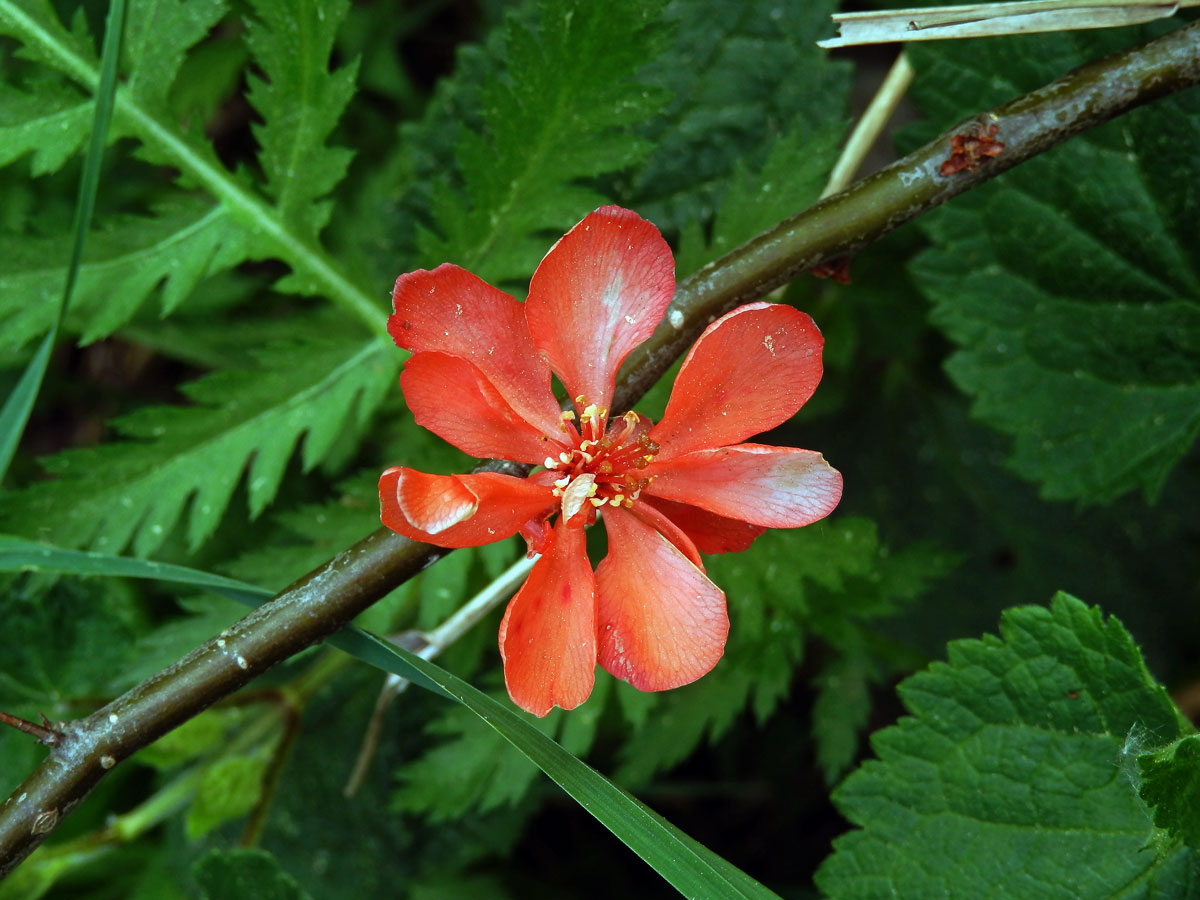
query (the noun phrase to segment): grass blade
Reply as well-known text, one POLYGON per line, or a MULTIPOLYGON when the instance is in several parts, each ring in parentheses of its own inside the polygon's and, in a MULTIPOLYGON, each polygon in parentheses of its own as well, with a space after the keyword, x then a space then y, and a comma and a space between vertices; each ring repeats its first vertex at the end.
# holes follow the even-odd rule
POLYGON ((84 161, 73 226, 73 244, 63 293, 57 308, 54 325, 41 344, 0 413, 0 482, 7 472, 41 386, 63 314, 71 298, 80 267, 83 250, 95 205, 104 146, 114 104, 121 41, 124 29, 126 2, 122 0, 112 0, 107 21, 100 65, 101 78, 97 92, 92 132, 84 161))

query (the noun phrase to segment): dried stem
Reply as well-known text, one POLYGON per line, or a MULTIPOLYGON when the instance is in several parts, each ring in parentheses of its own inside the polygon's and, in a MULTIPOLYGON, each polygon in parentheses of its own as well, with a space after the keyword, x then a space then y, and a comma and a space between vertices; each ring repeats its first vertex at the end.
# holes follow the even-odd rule
MULTIPOLYGON (((763 296, 821 262, 850 254, 918 215, 1069 138, 1144 103, 1200 82, 1200 26, 1199 22, 1137 48, 1082 67, 1050 85, 959 124, 918 151, 791 218, 706 267, 680 285, 663 325, 624 365, 613 408, 627 408, 644 393, 714 318, 738 305, 763 296), (950 154, 952 137, 995 125, 1005 148, 1001 156, 985 159, 978 168, 943 177, 938 170, 950 154)), ((62 737, 36 771, 0 806, 0 876, 6 874, 33 850, 113 766, 274 665, 338 630, 364 609, 449 551, 413 542, 382 528, 343 552, 175 664, 89 716, 61 725, 62 737)), ((487 463, 492 471, 521 472, 509 463, 487 463)))
POLYGON ((898 105, 905 95, 914 77, 914 71, 903 50, 897 56, 876 93, 864 111, 849 137, 821 195, 822 199, 845 190, 862 164, 867 154, 877 141, 898 105))

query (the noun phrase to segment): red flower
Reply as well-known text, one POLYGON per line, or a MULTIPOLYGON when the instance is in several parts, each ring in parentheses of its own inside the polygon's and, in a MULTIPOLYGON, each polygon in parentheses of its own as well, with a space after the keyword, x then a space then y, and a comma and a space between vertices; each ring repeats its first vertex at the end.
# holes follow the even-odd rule
POLYGON ((380 483, 382 522, 402 535, 444 547, 476 546, 522 533, 540 558, 503 616, 498 638, 509 692, 515 703, 538 716, 580 705, 591 693, 596 663, 643 691, 687 685, 711 670, 723 653, 729 626, 724 593, 706 577, 700 554, 745 550, 767 527, 802 527, 827 515, 841 498, 841 475, 813 451, 740 442, 787 421, 813 393, 821 376, 822 337, 810 318, 790 307, 759 302, 737 309, 708 326, 685 359, 662 419, 657 426, 633 412, 609 419, 617 369, 628 353, 654 331, 674 294, 674 262, 657 228, 628 210, 609 205, 589 215, 552 247, 535 272, 524 304, 450 263, 399 277, 389 330, 399 346, 414 352, 400 377, 405 398, 417 422, 471 455, 545 466, 526 479, 491 473, 439 476, 398 467, 383 472, 380 483), (584 530, 603 509, 609 551, 594 573, 586 555, 584 530), (562 412, 551 389, 552 371, 574 399, 574 412, 562 412))

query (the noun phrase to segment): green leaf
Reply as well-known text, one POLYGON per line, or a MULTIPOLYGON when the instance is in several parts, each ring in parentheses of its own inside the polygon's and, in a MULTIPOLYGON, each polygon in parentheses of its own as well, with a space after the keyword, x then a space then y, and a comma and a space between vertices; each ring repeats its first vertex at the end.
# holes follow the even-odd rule
MULTIPOLYGON (((1190 150, 1200 139, 1200 95, 1183 91, 1068 142, 919 221, 935 246, 912 263, 914 281, 934 303, 933 320, 959 348, 946 365, 954 382, 974 399, 973 415, 1013 437, 1012 468, 1024 477, 1039 483, 1044 498, 1105 502, 1139 487, 1152 500, 1200 431, 1200 232, 1195 192, 1177 188, 1200 182, 1200 165, 1190 150)), ((1121 36, 1053 36, 944 46, 913 52, 918 72, 914 99, 942 122, 1025 91, 1131 37, 1123 30, 1121 36)))
POLYGON ((1138 761, 1142 782, 1139 793, 1143 800, 1152 805, 1155 825, 1166 830, 1171 838, 1181 840, 1194 850, 1200 850, 1200 735, 1191 734, 1157 751, 1140 755, 1138 761))
POLYGON ((229 821, 243 817, 253 809, 261 793, 265 774, 270 761, 269 753, 260 751, 249 755, 223 756, 206 769, 198 787, 195 798, 186 815, 186 833, 190 840, 198 839, 217 827, 229 821))
POLYGON ((69 712, 62 704, 78 698, 93 698, 108 693, 113 678, 132 658, 132 649, 143 628, 129 594, 118 582, 105 580, 86 584, 63 580, 47 590, 43 585, 11 584, 0 594, 0 621, 5 622, 4 668, 0 672, 0 710, 4 703, 35 702, 49 717, 62 718, 69 712))
MULTIPOLYGON (((472 809, 484 813, 505 805, 514 805, 524 798, 536 777, 538 768, 499 732, 486 727, 471 710, 461 707, 452 707, 432 722, 427 730, 429 734, 449 737, 397 772, 402 784, 392 796, 392 807, 400 811, 424 814, 432 822, 458 818, 472 809)), ((590 749, 613 680, 600 675, 590 699, 569 713, 556 709, 548 715, 531 723, 551 740, 557 737, 568 752, 580 757, 590 749)), ((504 694, 491 695, 501 704, 507 703, 504 694)))
POLYGON ((143 409, 116 422, 118 429, 133 440, 65 452, 46 461, 47 468, 59 477, 9 496, 1 517, 13 530, 35 532, 59 545, 119 552, 132 542, 137 555, 147 555, 161 545, 187 508, 187 537, 193 548, 203 542, 216 527, 245 471, 250 514, 256 517, 274 497, 300 435, 306 435, 300 457, 306 471, 324 460, 345 430, 360 431, 393 383, 399 355, 378 340, 365 344, 332 339, 323 344, 264 351, 258 370, 217 372, 184 387, 196 406, 143 409))
MULTIPOLYGON (((668 51, 650 62, 639 77, 671 98, 662 116, 646 122, 639 131, 656 147, 644 166, 632 175, 628 202, 668 233, 711 220, 713 210, 727 204, 732 182, 762 169, 769 152, 778 154, 783 136, 822 135, 844 123, 851 80, 849 66, 817 48, 815 41, 829 32, 829 16, 838 6, 831 0, 802 3, 779 3, 772 0, 748 0, 735 4, 674 2, 666 14, 676 33, 668 51)), ((829 166, 827 159, 808 157, 812 146, 790 157, 796 172, 783 170, 769 182, 755 182, 752 189, 771 182, 779 192, 829 166)), ((781 202, 769 189, 758 198, 773 209, 781 202)), ((802 198, 798 206, 783 208, 789 216, 808 204, 802 198)), ((777 216, 758 228, 774 224, 784 216, 777 216)))
POLYGON ((1046 607, 1019 607, 1004 613, 1000 636, 950 643, 948 663, 937 663, 901 684, 900 696, 911 715, 872 737, 878 758, 855 771, 833 795, 839 810, 858 829, 835 841, 835 851, 818 872, 817 885, 831 898, 960 896, 978 898, 1175 898, 1194 895, 1200 879, 1200 856, 1179 846, 1157 855, 1145 849, 1154 834, 1149 814, 1120 766, 1127 735, 1135 727, 1165 742, 1192 730, 1148 672, 1139 651, 1120 622, 1061 593, 1046 607))
POLYGON ((822 669, 816 680, 817 695, 812 708, 812 732, 816 748, 816 759, 827 784, 832 785, 849 766, 858 752, 862 733, 867 725, 871 709, 870 686, 878 680, 878 668, 865 648, 859 652, 845 652, 829 661, 822 669))
POLYGON ((222 576, 167 563, 67 549, 13 535, 0 535, 0 571, 10 572, 35 571, 64 574, 112 576, 160 580, 209 590, 243 603, 256 604, 270 598, 271 592, 222 576))
POLYGON ((205 900, 242 900, 252 897, 256 900, 306 900, 309 896, 292 877, 281 869, 277 860, 269 853, 259 850, 223 850, 213 849, 198 861, 193 868, 193 875, 203 891, 205 900))
MULTIPOLYGON (((657 21, 663 3, 656 1, 627 5, 617 14, 603 5, 578 0, 544 0, 536 5, 536 29, 529 14, 508 16, 502 38, 505 71, 493 62, 478 101, 479 126, 462 126, 455 150, 462 190, 441 176, 434 184, 432 211, 437 232, 421 231, 419 243, 420 259, 425 266, 452 260, 495 284, 514 279, 525 283, 548 247, 546 234, 560 234, 607 198, 584 180, 625 169, 644 158, 652 149, 651 143, 630 133, 629 128, 656 113, 666 96, 635 81, 636 72, 663 48, 664 31, 657 21)), ((450 111, 444 105, 432 107, 426 128, 442 128, 450 111)), ((477 85, 478 69, 468 76, 477 85)))
POLYGON ((165 108, 167 96, 174 84, 188 50, 203 39, 225 14, 226 0, 131 0, 128 26, 124 43, 124 66, 129 75, 126 86, 135 102, 149 109, 159 110, 165 108))
POLYGON ((6 165, 31 152, 31 173, 36 176, 58 171, 68 159, 80 152, 90 132, 94 104, 82 98, 78 90, 54 80, 40 79, 29 92, 20 91, 9 85, 0 85, 0 166, 6 165))
MULTIPOLYGON (((109 222, 89 236, 89 251, 82 265, 68 316, 68 325, 81 330, 84 343, 106 336, 128 321, 151 294, 160 291, 163 316, 175 311, 203 279, 245 261, 249 247, 245 230, 232 219, 224 208, 202 201, 182 200, 160 206, 153 217, 129 217, 109 222)), ((55 318, 54 297, 62 292, 67 249, 59 239, 22 238, 11 241, 0 265, 0 315, 7 323, 0 344, 16 347, 49 329, 55 318)))
POLYGON ((56 335, 52 333, 46 336, 26 367, 16 385, 0 410, 0 482, 2 482, 18 446, 42 383, 56 335))
POLYGON ((816 201, 836 160, 842 128, 840 123, 833 123, 818 130, 800 126, 773 142, 761 171, 751 175, 744 164, 737 164, 720 199, 710 238, 705 242, 696 219, 683 232, 676 266, 680 277, 690 274, 706 262, 720 256, 816 201))
MULTIPOLYGON (((245 258, 279 257, 293 269, 280 285, 288 290, 323 295, 351 313, 373 333, 383 333, 386 316, 382 302, 347 279, 311 237, 327 217, 327 206, 306 202, 329 190, 342 174, 348 155, 309 142, 322 140, 348 97, 353 70, 322 74, 310 69, 298 95, 309 105, 293 106, 260 89, 255 95, 286 121, 263 123, 269 146, 273 154, 291 137, 299 142, 279 157, 277 152, 265 166, 282 207, 277 209, 256 193, 246 177, 226 171, 206 139, 185 133, 162 99, 165 89, 153 81, 179 72, 182 55, 192 41, 204 35, 203 23, 213 21, 222 8, 210 0, 196 4, 174 0, 148 0, 137 9, 142 17, 131 26, 140 38, 131 49, 131 64, 148 66, 147 76, 129 75, 132 85, 116 92, 117 133, 141 140, 137 155, 152 162, 177 168, 186 187, 205 189, 243 230, 245 258), (169 34, 153 33, 159 27, 169 29, 169 34), (297 180, 295 184, 279 181, 284 177, 297 180)), ((50 5, 40 0, 0 0, 0 32, 21 42, 23 56, 44 63, 89 91, 96 89, 101 77, 84 29, 69 33, 57 20, 50 5)), ((298 21, 279 18, 283 6, 263 2, 262 9, 279 28, 257 44, 276 62, 290 55, 312 61, 324 38, 321 4, 312 4, 298 21)), ((297 86, 277 71, 286 90, 297 86)))
POLYGON ((313 242, 329 219, 330 203, 315 203, 340 183, 352 156, 351 150, 324 145, 354 92, 357 62, 329 72, 329 60, 337 31, 349 8, 348 0, 307 0, 298 4, 289 0, 252 0, 255 17, 248 21, 246 41, 267 78, 250 77, 249 100, 263 117, 265 123, 253 129, 260 146, 259 160, 266 176, 268 192, 276 199, 283 223, 313 242))

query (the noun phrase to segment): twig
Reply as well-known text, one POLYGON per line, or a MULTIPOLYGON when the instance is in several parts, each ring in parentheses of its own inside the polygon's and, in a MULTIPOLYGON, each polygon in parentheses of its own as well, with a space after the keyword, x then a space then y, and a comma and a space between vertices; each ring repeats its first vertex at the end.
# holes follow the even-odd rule
POLYGON ((38 739, 39 743, 49 746, 53 746, 59 743, 63 737, 62 733, 52 728, 46 718, 42 716, 43 723, 40 725, 11 715, 0 710, 0 723, 7 725, 32 736, 38 739))
MULTIPOLYGON (((821 262, 852 253, 922 213, 1077 134, 1147 102, 1200 82, 1200 26, 1198 22, 1142 46, 1084 66, 1033 93, 961 122, 923 148, 751 240, 681 283, 663 325, 627 360, 612 408, 627 408, 651 386, 713 318, 738 305, 761 297, 821 262), (951 153, 952 139, 995 126, 1005 147, 1003 154, 945 177, 938 170, 951 153)), ((33 850, 113 766, 276 664, 336 631, 367 607, 448 552, 380 529, 341 553, 183 659, 87 717, 64 725, 64 736, 46 759, 0 807, 0 876, 7 873, 33 850)), ((492 461, 487 469, 522 474, 523 467, 492 461)))

